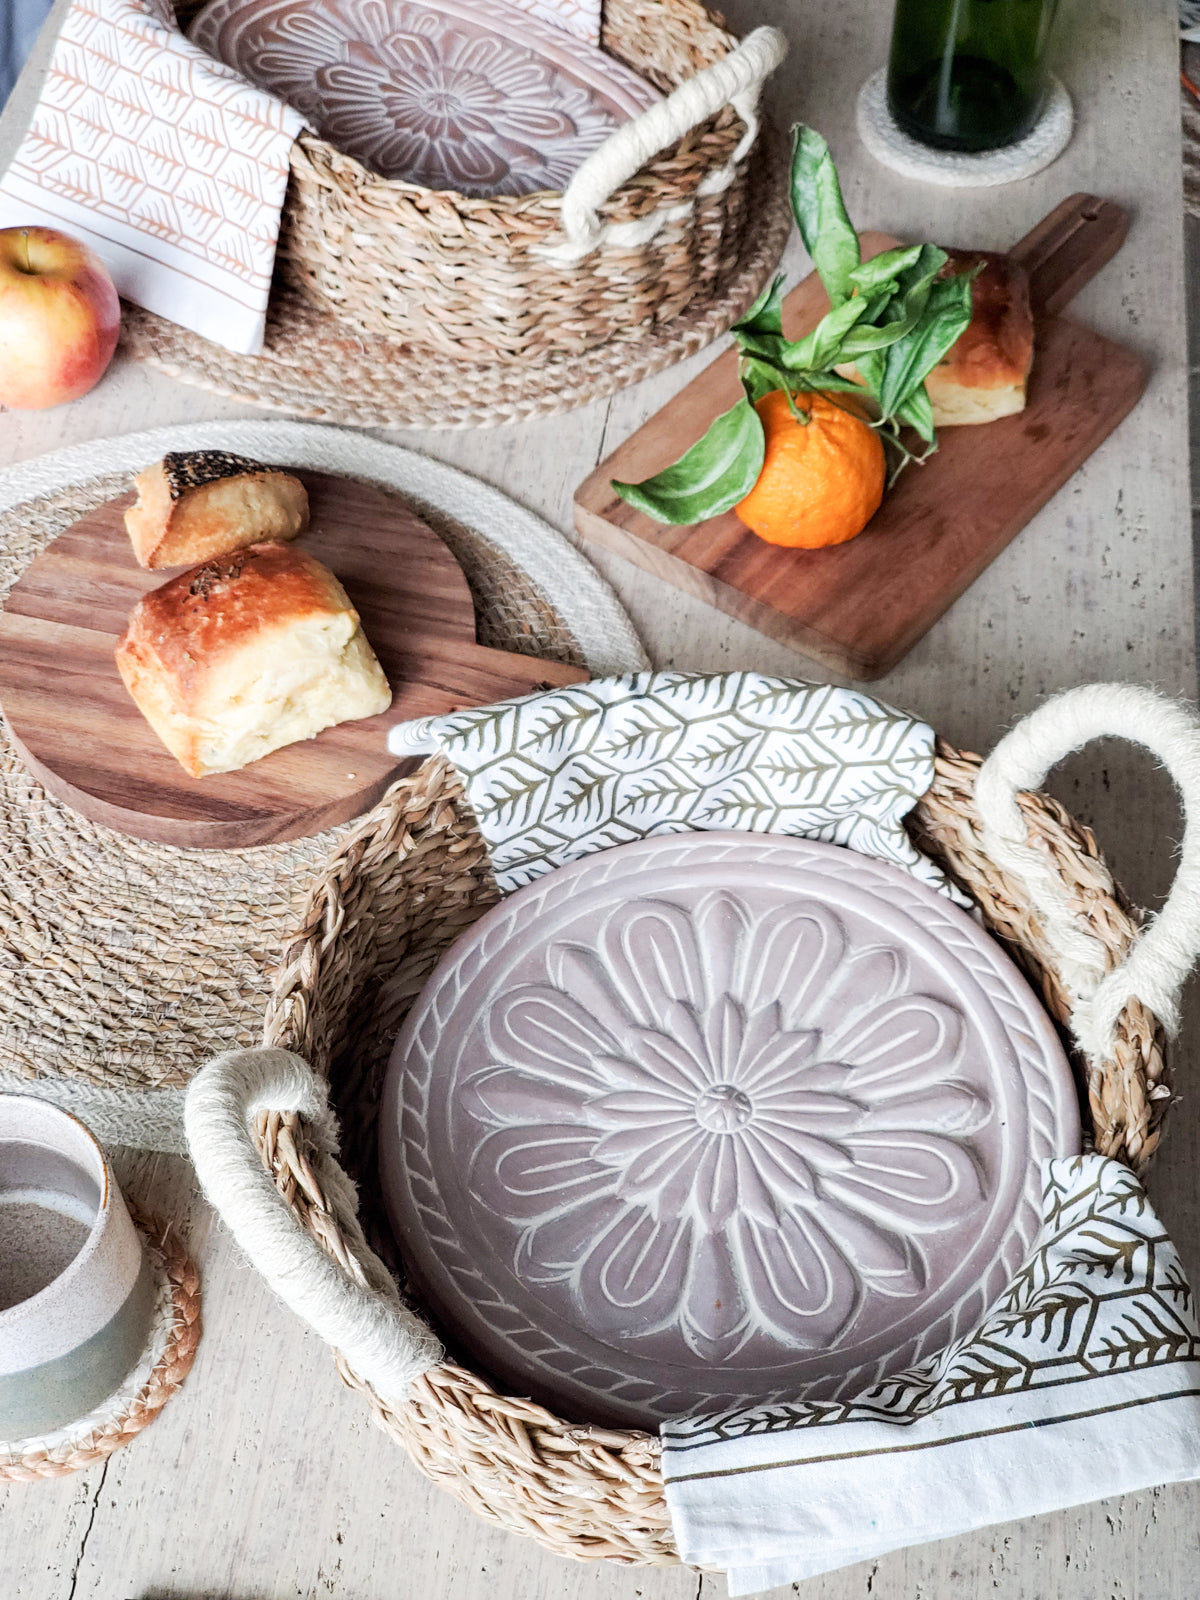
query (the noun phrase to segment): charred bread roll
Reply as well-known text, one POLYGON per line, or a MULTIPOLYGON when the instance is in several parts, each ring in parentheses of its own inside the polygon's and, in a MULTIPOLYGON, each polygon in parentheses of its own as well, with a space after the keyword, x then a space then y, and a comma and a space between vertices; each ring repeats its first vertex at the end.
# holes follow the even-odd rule
POLYGON ((308 525, 309 511, 306 489, 296 477, 248 458, 220 451, 172 452, 134 478, 139 500, 125 512, 125 522, 139 565, 152 569, 196 563, 260 541, 292 539, 308 525))
POLYGON ((391 690, 361 628, 359 617, 334 574, 301 549, 274 542, 258 544, 197 566, 141 597, 115 652, 118 669, 134 701, 166 747, 193 777, 236 770, 287 744, 306 739, 335 724, 376 715, 390 706, 391 690))
POLYGON ((966 330, 925 380, 932 406, 935 426, 985 423, 1025 409, 1026 385, 1032 362, 1034 334, 1027 272, 1005 255, 982 252, 947 251, 949 258, 943 274, 960 274, 982 263, 972 287, 972 318, 966 330))

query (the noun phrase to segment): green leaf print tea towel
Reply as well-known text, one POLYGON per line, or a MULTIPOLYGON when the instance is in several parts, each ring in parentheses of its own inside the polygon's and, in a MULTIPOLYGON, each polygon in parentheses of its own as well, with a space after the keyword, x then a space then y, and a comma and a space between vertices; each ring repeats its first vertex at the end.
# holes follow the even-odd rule
POLYGON ((1200 1477, 1200 1343, 1191 1293, 1176 1252, 1134 1174, 1117 1161, 1093 1154, 1045 1162, 1041 1229, 1029 1258, 977 1328, 935 1355, 844 1402, 799 1402, 663 1424, 662 1466, 673 1529, 684 1561, 727 1569, 730 1596, 791 1583, 893 1550, 1126 1492, 1200 1477))
POLYGON ((853 690, 813 685, 749 671, 712 675, 651 671, 554 690, 486 707, 400 725, 389 735, 389 750, 398 755, 441 750, 461 775, 502 892, 509 893, 550 870, 591 853, 657 834, 697 830, 734 830, 802 836, 842 845, 904 867, 918 879, 959 899, 939 870, 913 847, 901 821, 932 784, 934 739, 930 726, 853 690))

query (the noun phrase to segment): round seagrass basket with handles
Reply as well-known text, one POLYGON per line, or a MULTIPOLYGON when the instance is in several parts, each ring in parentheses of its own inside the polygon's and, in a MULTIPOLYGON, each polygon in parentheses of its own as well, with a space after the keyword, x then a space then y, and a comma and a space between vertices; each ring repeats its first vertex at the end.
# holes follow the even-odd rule
MULTIPOLYGON (((677 1562, 654 1435, 565 1421, 533 1402, 501 1392, 483 1376, 449 1359, 381 1256, 394 1254, 368 1200, 361 1211, 346 1169, 368 1179, 373 1170, 376 1107, 391 1045, 406 1014, 441 955, 498 897, 484 843, 453 769, 439 756, 396 785, 330 859, 311 896, 304 925, 286 952, 265 1021, 264 1048, 220 1055, 200 1073, 187 1097, 188 1139, 202 1184, 247 1255, 282 1297, 334 1347, 345 1383, 366 1395, 383 1427, 427 1474, 490 1522, 533 1537, 558 1554, 636 1564, 677 1562)), ((1200 723, 1181 706, 1130 686, 1092 685, 1051 699, 1006 735, 986 761, 939 743, 933 785, 908 819, 914 842, 972 896, 986 924, 1017 958, 1073 1046, 1089 1144, 1140 1172, 1157 1145, 1170 1096, 1163 1041, 1177 1024, 1177 997, 1200 942, 1200 723), (1059 759, 1093 739, 1113 734, 1147 745, 1180 785, 1187 821, 1181 866, 1168 903, 1145 931, 1114 883, 1093 835, 1036 787, 1059 759)))
MULTIPOLYGON (((606 0, 602 47, 662 91, 666 98, 615 129, 578 169, 565 191, 479 198, 384 178, 310 131, 294 143, 277 258, 278 271, 312 304, 371 335, 391 336, 459 358, 532 364, 551 354, 577 354, 613 340, 636 341, 680 315, 694 299, 718 294, 740 264, 746 232, 757 223, 746 200, 752 166, 764 157, 757 110, 763 82, 786 53, 779 30, 761 26, 739 43, 697 0, 606 0)), ((203 0, 176 0, 176 17, 186 27, 203 0)))

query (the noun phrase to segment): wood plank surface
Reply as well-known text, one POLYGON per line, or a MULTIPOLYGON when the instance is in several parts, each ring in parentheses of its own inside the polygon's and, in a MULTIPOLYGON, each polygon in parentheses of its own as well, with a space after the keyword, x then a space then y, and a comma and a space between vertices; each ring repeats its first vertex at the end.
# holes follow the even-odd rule
POLYGON ((193 779, 167 751, 130 696, 115 666, 114 649, 138 597, 166 582, 167 574, 138 567, 122 519, 132 493, 99 506, 57 537, 26 569, 0 611, 0 705, 17 749, 48 791, 89 818, 145 840, 195 848, 240 848, 308 836, 360 815, 377 802, 390 782, 419 763, 398 760, 386 751, 386 732, 397 722, 520 695, 543 683, 564 684, 587 678, 582 670, 478 645, 471 593, 459 565, 445 545, 399 496, 380 487, 319 473, 300 472, 309 492, 311 524, 296 542, 327 565, 342 582, 394 693, 390 708, 379 715, 337 725, 233 772, 193 779))
MULTIPOLYGON (((1194 697, 1195 669, 1177 81, 1177 16, 1173 0, 1105 0, 1060 8, 1059 70, 1076 101, 1076 131, 1066 154, 1042 175, 995 190, 951 192, 897 178, 864 155, 853 127, 857 87, 885 59, 892 8, 872 0, 723 0, 721 9, 738 32, 769 21, 786 30, 792 49, 767 98, 781 125, 801 115, 830 139, 854 217, 897 236, 954 238, 980 248, 1006 248, 1072 190, 1103 190, 1131 212, 1129 242, 1074 303, 1071 314, 1109 339, 1136 348, 1154 368, 1144 401, 876 690, 889 702, 917 710, 955 743, 987 750, 1005 727, 1055 689, 1100 678, 1144 682, 1194 697)), ((189 1383, 151 1428, 102 1466, 74 1477, 0 1490, 5 1600, 709 1600, 725 1596, 721 1577, 566 1562, 485 1523, 432 1485, 367 1419, 366 1407, 339 1385, 328 1350, 273 1300, 201 1200, 184 1161, 128 1156, 119 1173, 128 1190, 184 1220, 205 1276, 207 1330, 189 1383)), ((942 1540, 776 1591, 805 1600, 1195 1600, 1200 1559, 1200 1485, 1174 1485, 942 1540)), ((567 531, 580 479, 711 362, 713 351, 565 417, 481 432, 384 434, 486 479, 567 531)), ((1180 820, 1171 785, 1141 754, 1107 744, 1063 764, 1049 787, 1096 830, 1121 881, 1141 904, 1159 904, 1173 871, 1180 820)), ((19 462, 83 440, 207 418, 259 418, 261 414, 122 359, 92 395, 53 412, 0 415, 0 462, 19 462)), ((593 558, 620 593, 657 665, 689 670, 748 668, 827 678, 795 652, 604 550, 593 558)), ((1200 1054, 1194 998, 1173 1056, 1183 1090, 1150 1180, 1151 1194, 1200 1286, 1200 1054)), ((35 65, 0 128, 0 163, 13 148, 36 90, 35 65)), ((783 264, 793 282, 809 269, 795 238, 783 264)))
MULTIPOLYGON (((1032 271, 1031 294, 1035 309, 1035 355, 1025 411, 982 426, 943 427, 932 459, 902 472, 863 533, 839 546, 813 550, 783 549, 753 535, 733 510, 691 526, 666 526, 621 499, 611 482, 639 481, 676 461, 741 394, 736 354, 729 350, 611 455, 580 485, 575 504, 576 527, 586 543, 597 543, 738 619, 757 631, 793 646, 832 671, 868 681, 889 672, 1064 484, 1135 405, 1146 385, 1148 368, 1142 356, 1048 310, 1062 305, 1110 260, 1126 234, 1127 216, 1120 208, 1086 194, 1065 200, 1010 252, 1032 271)), ((810 332, 829 307, 815 273, 790 292, 784 303, 784 330, 793 340, 810 332)), ((871 233, 862 239, 865 258, 897 242, 871 233)))

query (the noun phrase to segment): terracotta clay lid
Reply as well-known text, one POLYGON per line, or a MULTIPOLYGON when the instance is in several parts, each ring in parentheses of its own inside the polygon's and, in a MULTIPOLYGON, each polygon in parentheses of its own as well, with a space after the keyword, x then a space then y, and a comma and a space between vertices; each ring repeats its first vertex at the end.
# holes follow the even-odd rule
POLYGON ((899 869, 831 845, 772 836, 715 832, 657 837, 588 857, 517 892, 481 919, 446 955, 414 1007, 392 1055, 380 1123, 381 1176, 390 1218, 417 1286, 454 1343, 510 1388, 580 1421, 639 1426, 698 1411, 854 1392, 969 1330, 1018 1269, 1038 1230, 1042 1160, 1079 1151, 1080 1123, 1071 1069, 1046 1013, 1011 961, 970 916, 899 869))
POLYGON ((325 139, 389 179, 475 196, 516 195, 564 189, 576 169, 620 124, 662 99, 657 91, 622 62, 552 23, 496 0, 211 0, 187 31, 192 42, 301 111, 325 139))

